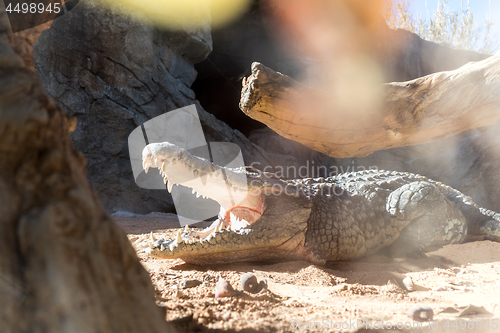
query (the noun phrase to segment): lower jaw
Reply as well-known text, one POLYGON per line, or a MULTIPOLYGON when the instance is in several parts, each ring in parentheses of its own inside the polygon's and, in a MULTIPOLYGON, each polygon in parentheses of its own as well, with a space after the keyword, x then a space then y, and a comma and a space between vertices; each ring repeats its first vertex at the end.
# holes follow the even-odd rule
POLYGON ((222 265, 225 264, 231 264, 239 262, 260 262, 271 263, 280 262, 288 260, 303 260, 303 258, 290 257, 288 251, 284 250, 263 248, 250 251, 221 252, 217 253, 213 253, 199 254, 195 256, 182 256, 179 258, 187 263, 197 265, 204 266, 218 264, 222 265))
POLYGON ((239 262, 259 262, 272 263, 297 260, 305 260, 317 264, 324 264, 324 262, 317 261, 309 252, 304 245, 305 237, 303 233, 300 233, 285 241, 280 246, 265 247, 254 249, 249 249, 238 251, 233 249, 226 252, 213 252, 201 253, 191 256, 180 256, 178 257, 187 263, 197 265, 204 266, 218 264, 229 264, 239 262))

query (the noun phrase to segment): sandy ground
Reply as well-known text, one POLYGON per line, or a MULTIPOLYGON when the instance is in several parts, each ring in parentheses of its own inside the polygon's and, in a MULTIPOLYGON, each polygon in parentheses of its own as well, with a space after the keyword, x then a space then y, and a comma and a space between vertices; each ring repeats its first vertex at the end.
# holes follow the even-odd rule
POLYGON ((173 213, 131 217, 114 216, 115 221, 125 230, 141 261, 150 274, 156 291, 157 303, 166 308, 166 319, 173 322, 181 332, 215 332, 221 330, 232 332, 337 332, 372 331, 381 332, 392 327, 391 331, 398 327, 404 332, 500 332, 500 243, 480 241, 448 246, 435 252, 428 253, 426 258, 410 259, 393 259, 378 255, 351 262, 330 262, 323 268, 304 261, 286 262, 274 264, 250 263, 200 267, 186 264, 181 260, 162 260, 150 258, 144 254, 143 247, 152 230, 156 237, 172 238, 179 224, 173 213), (259 280, 266 279, 268 290, 255 294, 241 292, 232 297, 214 299, 215 286, 220 276, 228 280, 235 289, 241 291, 241 275, 252 271, 259 280), (432 307, 434 314, 433 321, 422 324, 413 321, 405 312, 423 306, 432 307), (196 287, 181 289, 186 280, 197 280, 201 284, 196 287), (414 284, 414 291, 408 291, 402 280, 409 276, 414 284), (473 309, 463 310, 470 305, 485 307, 481 310, 473 309))

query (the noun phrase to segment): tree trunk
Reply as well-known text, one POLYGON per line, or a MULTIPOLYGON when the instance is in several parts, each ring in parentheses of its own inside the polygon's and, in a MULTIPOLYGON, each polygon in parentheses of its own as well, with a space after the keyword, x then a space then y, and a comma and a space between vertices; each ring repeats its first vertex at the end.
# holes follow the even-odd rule
POLYGON ((171 331, 154 299, 154 291, 148 274, 140 263, 124 232, 113 222, 103 209, 86 179, 84 157, 71 146, 68 133, 73 124, 44 92, 34 73, 24 67, 23 62, 6 43, 5 32, 0 21, 0 299, 0 331, 9 333, 34 332, 165 332, 171 331))
POLYGON ((379 150, 431 142, 457 134, 470 129, 500 123, 500 54, 479 62, 467 64, 456 70, 432 74, 410 81, 384 84, 380 90, 379 104, 375 103, 370 111, 335 105, 336 97, 325 91, 309 88, 286 76, 276 72, 258 63, 252 64, 252 75, 243 80, 243 89, 241 94, 240 107, 249 117, 262 122, 281 135, 301 143, 311 148, 334 157, 363 157, 379 150))

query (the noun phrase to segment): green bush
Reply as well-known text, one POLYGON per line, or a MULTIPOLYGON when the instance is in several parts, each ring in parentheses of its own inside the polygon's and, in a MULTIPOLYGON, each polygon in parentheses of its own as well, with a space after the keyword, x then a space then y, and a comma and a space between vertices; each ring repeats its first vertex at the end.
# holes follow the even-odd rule
POLYGON ((496 53, 500 47, 497 39, 491 36, 491 28, 494 23, 490 20, 485 20, 482 24, 478 24, 470 10, 469 0, 465 7, 462 1, 462 11, 450 11, 447 4, 447 0, 442 0, 438 1, 438 7, 429 20, 422 19, 422 15, 419 12, 417 20, 410 12, 411 0, 396 0, 396 10, 394 10, 391 0, 387 0, 384 16, 389 26, 394 29, 400 28, 413 32, 417 34, 424 39, 456 48, 475 51, 490 54, 496 53))

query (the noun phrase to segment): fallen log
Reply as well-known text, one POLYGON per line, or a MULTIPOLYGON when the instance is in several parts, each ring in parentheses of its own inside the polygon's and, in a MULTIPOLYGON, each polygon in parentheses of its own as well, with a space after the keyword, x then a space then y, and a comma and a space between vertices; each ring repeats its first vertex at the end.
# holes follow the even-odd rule
POLYGON ((241 110, 252 118, 265 124, 281 135, 316 150, 334 157, 364 157, 378 150, 426 143, 449 137, 470 129, 496 124, 500 122, 500 54, 481 61, 467 64, 455 70, 431 74, 411 81, 389 83, 382 86, 379 93, 380 103, 374 103, 372 110, 361 110, 335 105, 336 97, 326 91, 310 88, 305 86, 285 75, 276 72, 258 63, 252 63, 252 74, 243 80, 243 86, 240 103, 241 110))

